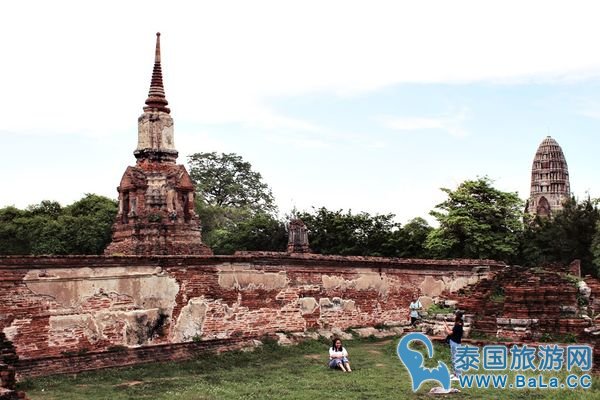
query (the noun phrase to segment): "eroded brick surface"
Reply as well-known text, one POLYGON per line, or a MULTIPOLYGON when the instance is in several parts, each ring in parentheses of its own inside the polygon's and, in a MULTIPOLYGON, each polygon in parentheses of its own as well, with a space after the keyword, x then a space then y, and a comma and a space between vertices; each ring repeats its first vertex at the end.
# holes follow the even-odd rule
MULTIPOLYGON (((576 277, 570 274, 572 267, 547 266, 549 267, 528 269, 517 267, 509 267, 495 274, 493 279, 483 280, 474 285, 460 290, 448 297, 458 301, 458 307, 474 315, 474 331, 488 335, 521 340, 537 340, 543 337, 557 337, 569 335, 584 339, 584 329, 590 326, 590 320, 582 316, 589 311, 579 292, 576 277)), ((592 283, 592 277, 587 279, 592 283)))
POLYGON ((116 346, 153 348, 157 346, 220 339, 243 340, 281 332, 293 333, 313 330, 402 323, 407 320, 409 300, 414 293, 431 295, 425 281, 433 279, 447 290, 455 290, 463 284, 489 276, 489 271, 502 268, 501 263, 466 260, 451 261, 401 260, 370 257, 343 257, 302 254, 297 256, 284 253, 256 253, 231 256, 185 257, 181 256, 137 257, 76 256, 68 257, 1 257, 0 329, 12 342, 23 363, 43 359, 102 353, 116 346))

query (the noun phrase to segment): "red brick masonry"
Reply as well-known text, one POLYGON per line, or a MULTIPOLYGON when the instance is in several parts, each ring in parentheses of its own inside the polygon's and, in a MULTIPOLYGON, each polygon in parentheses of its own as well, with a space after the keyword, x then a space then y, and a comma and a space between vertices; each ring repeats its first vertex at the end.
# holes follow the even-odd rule
POLYGON ((82 369, 75 360, 79 357, 98 367, 123 365, 151 360, 178 359, 166 346, 183 344, 177 349, 202 347, 199 343, 223 339, 241 343, 253 338, 276 333, 403 323, 408 317, 408 305, 413 294, 436 296, 444 290, 455 290, 477 281, 506 266, 500 262, 481 260, 406 260, 371 257, 322 256, 311 254, 290 255, 286 253, 242 253, 232 256, 126 256, 0 257, 0 329, 13 344, 20 359, 19 368, 22 375, 35 375, 50 372, 71 372, 82 369), (71 360, 73 367, 67 367, 64 358, 71 360))

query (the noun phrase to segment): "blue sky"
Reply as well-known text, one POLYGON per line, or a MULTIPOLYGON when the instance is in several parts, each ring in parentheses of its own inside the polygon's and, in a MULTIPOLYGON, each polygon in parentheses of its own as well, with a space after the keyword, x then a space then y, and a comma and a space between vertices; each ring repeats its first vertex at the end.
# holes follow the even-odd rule
POLYGON ((12 3, 0 18, 0 33, 6 41, 0 72, 1 96, 0 148, 5 150, 0 162, 3 179, 0 207, 13 204, 21 208, 48 198, 67 204, 91 192, 116 198, 116 187, 126 166, 134 163, 138 119, 147 93, 153 58, 154 32, 162 31, 164 85, 175 122, 175 142, 183 163, 187 154, 205 151, 235 152, 250 162, 272 188, 282 215, 294 207, 308 210, 311 206, 395 214, 401 222, 417 216, 423 217, 444 198, 440 186, 453 188, 464 180, 489 175, 501 190, 518 192, 524 200, 528 195, 531 163, 538 145, 547 134, 555 138, 565 151, 574 195, 600 197, 600 185, 594 175, 598 168, 597 148, 600 140, 600 51, 596 50, 600 29, 595 18, 600 10, 593 2, 488 2, 406 2, 246 2, 195 3, 132 2, 125 5, 109 1, 91 9, 75 2, 59 1, 50 5, 40 2, 12 3))

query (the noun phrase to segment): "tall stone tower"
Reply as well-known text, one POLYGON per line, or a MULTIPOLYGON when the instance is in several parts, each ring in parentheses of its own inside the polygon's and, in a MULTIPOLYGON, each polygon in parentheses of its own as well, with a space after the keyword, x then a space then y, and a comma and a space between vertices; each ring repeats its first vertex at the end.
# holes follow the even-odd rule
POLYGON ((531 192, 529 200, 527 202, 525 212, 534 215, 546 217, 563 208, 563 204, 570 196, 570 187, 568 169, 565 157, 561 148, 557 142, 548 135, 539 146, 535 155, 532 168, 531 183, 531 192))
POLYGON ((178 153, 174 145, 173 122, 165 95, 162 77, 160 47, 160 33, 157 33, 155 59, 148 98, 142 114, 138 119, 138 143, 134 155, 137 160, 135 166, 128 166, 117 189, 119 196, 119 210, 113 229, 112 243, 105 249, 105 254, 150 255, 167 255, 212 254, 211 250, 201 242, 200 221, 194 210, 195 191, 193 183, 184 166, 176 164, 178 153))

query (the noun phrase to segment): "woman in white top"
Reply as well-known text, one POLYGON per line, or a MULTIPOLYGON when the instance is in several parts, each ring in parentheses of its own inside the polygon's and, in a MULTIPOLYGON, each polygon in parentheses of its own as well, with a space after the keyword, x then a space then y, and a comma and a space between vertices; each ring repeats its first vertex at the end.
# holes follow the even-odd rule
POLYGON ((411 322, 411 326, 415 327, 417 323, 420 318, 419 311, 422 307, 422 306, 416 295, 414 296, 413 297, 413 301, 409 304, 411 322))
POLYGON ((329 358, 330 356, 329 367, 332 368, 339 368, 346 372, 351 372, 348 356, 347 350, 343 347, 340 339, 334 338, 332 342, 332 345, 329 350, 329 358))

